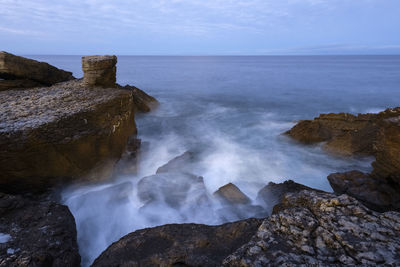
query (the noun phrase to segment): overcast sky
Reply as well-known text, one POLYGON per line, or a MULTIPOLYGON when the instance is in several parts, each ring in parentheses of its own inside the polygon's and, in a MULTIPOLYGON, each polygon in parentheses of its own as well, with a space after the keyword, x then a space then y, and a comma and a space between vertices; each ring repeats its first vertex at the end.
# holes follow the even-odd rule
POLYGON ((400 0, 169 0, 0 0, 0 49, 19 54, 107 54, 130 55, 260 55, 301 54, 400 54, 400 0))

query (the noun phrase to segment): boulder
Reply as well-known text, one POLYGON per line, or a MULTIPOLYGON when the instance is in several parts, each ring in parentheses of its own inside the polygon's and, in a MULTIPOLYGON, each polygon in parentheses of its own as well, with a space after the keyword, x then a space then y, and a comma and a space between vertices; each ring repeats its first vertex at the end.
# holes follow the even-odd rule
MULTIPOLYGON (((46 63, 22 57, 16 56, 12 54, 2 51, 0 54, 0 78, 8 80, 16 80, 21 79, 30 80, 29 83, 33 83, 34 82, 49 86, 57 83, 72 80, 74 79, 71 72, 67 72, 59 69, 46 63)), ((20 86, 27 87, 27 83, 20 86)))
POLYGON ((271 182, 269 183, 258 192, 256 199, 257 201, 267 208, 268 211, 271 212, 274 206, 280 203, 285 195, 285 194, 299 192, 303 190, 311 190, 320 191, 297 183, 291 180, 288 180, 278 184, 271 182))
POLYGON ((400 185, 382 178, 376 178, 368 174, 357 171, 351 171, 343 173, 336 173, 328 175, 328 179, 335 193, 342 194, 347 194, 355 198, 371 209, 382 212, 383 211, 395 210, 400 211, 400 185))
POLYGON ((132 92, 116 88, 111 89, 98 87, 88 88, 79 79, 44 88, 37 88, 21 91, 8 90, 0 92, 0 154, 0 190, 8 192, 35 191, 40 191, 59 183, 86 180, 97 180, 108 178, 116 161, 120 158, 125 149, 130 136, 136 134, 136 128, 134 118, 132 92))
POLYGON ((157 169, 156 173, 179 172, 188 172, 188 170, 193 162, 195 157, 193 152, 187 151, 186 152, 176 157, 157 169))
POLYGON ((400 264, 400 213, 396 212, 378 213, 370 210, 361 204, 355 199, 346 195, 337 196, 329 193, 304 190, 297 193, 290 193, 285 195, 279 208, 274 209, 274 214, 263 221, 257 232, 249 242, 224 259, 223 264, 225 266, 309 266, 339 266, 350 265, 375 266, 379 265, 396 266, 400 264))
POLYGON ((140 230, 127 235, 107 248, 94 262, 92 267, 108 266, 106 267, 118 266, 220 266, 223 259, 242 245, 248 242, 256 231, 261 221, 253 218, 248 220, 216 226, 210 226, 195 224, 175 224, 162 226, 140 230))
POLYGON ((238 187, 231 183, 229 183, 219 188, 213 195, 219 199, 220 199, 222 203, 231 205, 234 204, 248 204, 251 202, 250 200, 238 187))
POLYGON ((135 112, 149 112, 158 106, 158 101, 153 97, 149 95, 140 89, 134 86, 127 85, 122 88, 132 91, 135 110, 135 112))
POLYGON ((88 56, 82 57, 82 69, 84 73, 83 81, 85 85, 91 87, 95 86, 108 87, 114 87, 116 84, 116 69, 117 57, 109 55, 97 55, 95 56, 88 56))
POLYGON ((74 218, 67 207, 47 200, 31 199, 16 195, 9 195, 0 193, 0 266, 71 266, 80 266, 80 256, 78 250, 77 237, 74 218))

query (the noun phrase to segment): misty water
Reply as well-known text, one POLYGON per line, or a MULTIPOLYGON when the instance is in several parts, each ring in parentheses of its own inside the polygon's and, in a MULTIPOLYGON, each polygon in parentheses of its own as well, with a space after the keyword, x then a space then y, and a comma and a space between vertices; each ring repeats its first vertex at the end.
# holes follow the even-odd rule
MULTIPOLYGON (((118 56, 118 82, 123 85, 130 84, 137 86, 158 99, 160 106, 153 112, 136 116, 139 137, 142 141, 142 151, 139 158, 137 174, 121 175, 108 182, 67 188, 62 193, 62 202, 68 205, 76 220, 79 245, 84 267, 88 265, 108 246, 126 234, 138 229, 170 223, 201 223, 214 225, 235 219, 235 214, 220 217, 221 205, 213 200, 205 206, 197 201, 200 190, 210 196, 220 187, 230 182, 236 185, 256 203, 257 192, 270 181, 277 183, 290 179, 315 188, 332 191, 326 178, 330 173, 356 169, 369 172, 372 158, 347 158, 337 157, 324 153, 319 145, 311 146, 300 145, 281 134, 293 126, 297 120, 314 118, 321 113, 338 112, 360 113, 381 111, 388 107, 398 106, 400 101, 400 56, 366 56, 262 57, 138 57, 118 56), (196 183, 183 189, 182 185, 191 181, 177 174, 165 174, 152 181, 152 190, 163 194, 160 201, 147 206, 138 198, 138 182, 141 178, 155 174, 158 167, 187 151, 191 151, 196 155, 194 163, 187 167, 187 171, 203 178, 205 189, 196 183), (180 190, 186 190, 181 204, 174 206, 162 201, 166 194, 175 194, 180 190), (166 188, 168 192, 160 192, 166 188)), ((75 77, 81 77, 80 56, 35 56, 35 58, 74 72, 75 77)))

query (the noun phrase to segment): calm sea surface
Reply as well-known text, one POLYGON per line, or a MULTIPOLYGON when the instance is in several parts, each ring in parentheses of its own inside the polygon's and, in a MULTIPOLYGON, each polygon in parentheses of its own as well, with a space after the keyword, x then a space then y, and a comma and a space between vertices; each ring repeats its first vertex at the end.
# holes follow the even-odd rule
MULTIPOLYGON (((119 56, 117 65, 118 83, 135 85, 158 99, 161 104, 157 110, 149 114, 138 115, 136 119, 140 137, 146 146, 139 163, 139 174, 125 176, 107 184, 87 186, 80 188, 66 189, 63 195, 64 202, 69 206, 77 222, 79 244, 84 266, 88 265, 110 244, 129 232, 146 227, 168 223, 195 222, 209 224, 217 224, 223 222, 216 216, 212 216, 200 208, 194 212, 171 210, 163 206, 154 207, 150 213, 143 213, 140 209, 143 205, 136 196, 136 183, 142 177, 154 174, 158 167, 186 151, 196 151, 198 158, 192 173, 203 176, 207 191, 211 194, 226 183, 232 182, 254 200, 259 189, 270 181, 279 182, 289 179, 316 188, 332 191, 326 178, 329 173, 355 169, 369 171, 372 158, 343 158, 331 156, 322 152, 320 146, 304 146, 296 144, 281 134, 292 127, 296 120, 314 118, 321 113, 338 112, 362 113, 375 112, 400 105, 400 56, 275 56, 201 57, 119 56), (115 192, 111 190, 100 198, 91 193, 117 184, 123 181, 131 181, 133 185, 131 197, 123 203, 111 201, 115 192)), ((73 72, 76 77, 82 77, 80 56, 30 56, 73 72)))

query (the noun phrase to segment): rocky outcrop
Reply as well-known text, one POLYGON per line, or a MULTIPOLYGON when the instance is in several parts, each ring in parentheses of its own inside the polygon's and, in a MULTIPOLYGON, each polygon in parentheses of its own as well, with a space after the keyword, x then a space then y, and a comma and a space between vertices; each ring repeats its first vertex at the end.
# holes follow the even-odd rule
POLYGON ((378 179, 368 174, 357 171, 349 171, 351 172, 329 174, 328 179, 334 191, 339 194, 347 194, 361 201, 363 204, 371 209, 378 211, 400 210, 400 185, 392 182, 386 179, 378 179))
POLYGON ((157 169, 156 173, 178 172, 189 172, 190 165, 192 164, 195 158, 195 156, 193 152, 187 151, 184 153, 174 158, 162 166, 157 169))
POLYGON ((119 159, 125 148, 130 136, 136 134, 133 107, 133 97, 131 91, 115 88, 111 89, 98 87, 88 88, 79 79, 45 88, 38 88, 22 91, 15 91, 11 90, 0 92, 0 142, 0 190, 8 192, 18 192, 22 190, 42 190, 57 183, 79 179, 98 179, 109 177, 115 162, 119 159))
POLYGON ((75 221, 67 207, 47 200, 37 200, 25 198, 17 195, 9 195, 0 193, 0 266, 70 266, 80 266, 80 259, 76 237, 75 221))
POLYGON ((12 88, 22 88, 33 87, 41 85, 48 86, 61 82, 72 80, 74 79, 71 72, 67 72, 59 69, 46 63, 14 55, 3 51, 4 52, 0 52, 0 79, 13 80, 8 82, 0 81, 0 88, 4 88, 7 84, 12 88))
POLYGON ((288 180, 278 184, 271 182, 269 183, 258 192, 256 199, 257 201, 267 208, 268 211, 271 212, 274 206, 280 203, 285 195, 285 194, 290 193, 294 193, 299 192, 303 190, 311 190, 320 191, 297 183, 291 180, 288 180))
POLYGON ((126 85, 123 88, 131 91, 133 95, 133 100, 134 104, 135 112, 149 112, 157 107, 159 103, 158 102, 155 98, 149 95, 135 86, 126 85))
POLYGON ((43 84, 30 80, 25 79, 9 80, 1 80, 0 78, 0 91, 8 90, 13 89, 23 89, 37 87, 43 86, 43 84))
POLYGON ((238 204, 244 204, 242 205, 248 204, 251 202, 250 200, 238 187, 231 183, 229 183, 219 188, 213 195, 219 199, 224 203, 233 205, 238 204))
POLYGON ((82 69, 84 73, 83 81, 86 86, 91 87, 95 86, 106 87, 114 87, 116 84, 116 71, 117 57, 108 55, 97 55, 95 56, 88 56, 82 57, 82 69))
POLYGON ((264 220, 251 241, 244 245, 226 258, 223 262, 223 266, 297 266, 301 265, 314 266, 326 266, 351 265, 374 266, 381 265, 396 266, 400 264, 400 241, 398 237, 400 233, 400 213, 396 212, 376 213, 363 206, 355 199, 346 195, 337 196, 333 194, 305 190, 298 193, 291 193, 284 196, 283 201, 279 207, 275 208, 272 216, 264 220))
POLYGON ((111 267, 116 266, 219 266, 225 257, 249 241, 256 231, 261 221, 256 219, 248 219, 248 220, 216 226, 211 226, 192 224, 175 224, 140 230, 127 235, 118 241, 114 243, 95 260, 92 266, 98 267, 103 266, 111 267))

